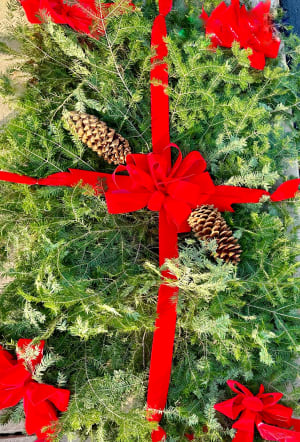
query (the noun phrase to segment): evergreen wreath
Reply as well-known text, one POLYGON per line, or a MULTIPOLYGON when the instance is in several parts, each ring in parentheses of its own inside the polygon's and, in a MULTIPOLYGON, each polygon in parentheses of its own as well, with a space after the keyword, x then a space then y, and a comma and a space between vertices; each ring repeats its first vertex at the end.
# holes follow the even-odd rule
MULTIPOLYGON (((59 435, 81 433, 82 437, 92 435, 99 441, 148 441, 153 425, 145 420, 145 397, 157 292, 160 279, 157 263, 157 214, 145 211, 108 217, 104 200, 94 198, 89 188, 32 188, 1 183, 1 254, 4 274, 11 278, 0 296, 0 323, 1 343, 11 349, 20 336, 47 340, 48 357, 43 359, 40 378, 50 383, 69 388, 73 395, 68 411, 62 417, 59 435)), ((233 434, 230 423, 216 415, 213 406, 227 394, 225 383, 228 378, 237 378, 255 389, 261 381, 271 390, 287 391, 288 382, 294 387, 285 396, 286 402, 296 408, 297 390, 293 383, 297 373, 295 358, 299 332, 297 311, 299 288, 295 279, 297 249, 292 221, 288 203, 277 205, 267 201, 249 206, 237 206, 235 213, 224 215, 244 251, 238 268, 220 261, 212 262, 207 252, 216 251, 217 243, 201 244, 189 237, 181 239, 179 260, 166 265, 177 277, 180 290, 177 331, 169 400, 163 423, 171 441, 184 440, 184 434, 192 432, 202 441, 229 440, 233 434)), ((27 74, 30 80, 25 92, 18 100, 19 114, 8 123, 1 134, 0 169, 41 177, 73 167, 99 171, 98 158, 64 129, 63 111, 72 109, 97 115, 126 138, 135 152, 150 152, 149 78, 150 62, 149 45, 152 22, 157 13, 155 4, 147 4, 132 13, 109 18, 105 36, 98 41, 79 36, 70 29, 50 23, 42 27, 29 27, 16 20, 10 33, 22 44, 16 52, 2 44, 3 51, 23 56, 18 68, 27 74)), ((284 172, 286 160, 296 157, 298 110, 297 90, 299 86, 297 37, 284 37, 289 66, 271 60, 263 72, 249 69, 249 53, 234 46, 232 52, 219 48, 214 52, 207 50, 210 44, 198 20, 199 6, 192 4, 175 6, 168 20, 168 35, 172 140, 180 145, 185 155, 194 150, 201 150, 215 183, 270 188, 284 172)), ((22 408, 18 406, 1 416, 2 422, 22 418, 22 408)), ((3 76, 1 87, 4 94, 14 97, 14 86, 9 76, 3 76)), ((101 163, 101 170, 114 170, 101 163)))

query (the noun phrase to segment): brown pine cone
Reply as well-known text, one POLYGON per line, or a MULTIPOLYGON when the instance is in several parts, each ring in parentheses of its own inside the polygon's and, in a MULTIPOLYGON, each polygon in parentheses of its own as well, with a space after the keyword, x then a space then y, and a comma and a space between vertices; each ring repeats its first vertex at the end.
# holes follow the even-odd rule
POLYGON ((240 260, 240 256, 242 251, 238 243, 237 239, 233 237, 233 233, 217 208, 212 205, 204 205, 195 209, 191 214, 188 220, 190 226, 196 237, 200 240, 208 241, 214 239, 216 240, 217 244, 216 256, 222 259, 226 262, 230 262, 236 265, 240 260))
POLYGON ((119 134, 113 129, 109 128, 105 122, 101 121, 95 116, 80 112, 72 111, 67 115, 67 120, 71 129, 75 131, 81 141, 89 147, 110 164, 114 163, 116 165, 125 164, 126 157, 131 151, 128 141, 119 134))

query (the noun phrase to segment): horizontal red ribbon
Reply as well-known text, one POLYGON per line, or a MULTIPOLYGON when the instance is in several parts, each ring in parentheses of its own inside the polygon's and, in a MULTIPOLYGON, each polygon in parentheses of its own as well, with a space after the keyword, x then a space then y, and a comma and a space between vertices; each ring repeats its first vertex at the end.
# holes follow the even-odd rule
POLYGON ((271 201, 276 202, 294 198, 299 189, 300 179, 295 179, 282 183, 272 194, 262 189, 254 189, 225 185, 215 186, 209 174, 206 170, 206 162, 199 152, 195 151, 189 153, 183 160, 180 150, 176 145, 171 144, 179 150, 179 156, 173 167, 169 170, 165 155, 156 154, 131 154, 127 156, 127 166, 119 166, 113 174, 72 169, 67 172, 60 172, 39 179, 8 172, 0 171, 0 181, 30 185, 59 186, 73 187, 79 184, 93 187, 95 194, 105 194, 109 214, 133 212, 144 208, 160 212, 163 208, 169 221, 174 223, 177 234, 190 231, 187 220, 192 210, 204 204, 212 204, 221 211, 234 211, 232 204, 251 203, 258 203, 262 196, 269 196, 271 201), (116 175, 121 171, 126 171, 129 175, 116 175))
POLYGON ((42 360, 43 354, 44 341, 41 341, 39 346, 33 346, 36 355, 29 360, 25 357, 32 340, 28 339, 19 339, 17 349, 17 360, 13 359, 12 355, 0 346, 0 409, 3 409, 14 406, 23 399, 25 418, 25 427, 28 434, 36 434, 39 440, 43 440, 50 441, 50 436, 54 430, 53 426, 45 431, 44 428, 49 426, 58 420, 57 413, 57 409, 63 412, 67 410, 70 394, 69 390, 54 387, 50 385, 39 383, 33 380, 34 371, 36 367, 42 360))
POLYGON ((292 418, 293 409, 277 403, 284 396, 280 393, 264 393, 264 386, 260 385, 259 393, 255 396, 244 386, 236 381, 230 380, 226 383, 237 395, 233 398, 215 405, 215 409, 229 418, 234 420, 239 419, 232 425, 237 431, 234 440, 236 442, 253 442, 255 426, 262 438, 269 441, 288 442, 300 442, 300 421, 292 418), (293 426, 294 430, 290 430, 293 426))

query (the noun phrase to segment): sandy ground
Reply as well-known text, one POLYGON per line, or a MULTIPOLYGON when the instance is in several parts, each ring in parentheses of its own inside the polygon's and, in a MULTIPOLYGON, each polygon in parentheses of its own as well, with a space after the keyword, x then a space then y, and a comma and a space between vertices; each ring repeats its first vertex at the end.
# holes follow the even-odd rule
MULTIPOLYGON (((17 42, 8 39, 5 31, 8 27, 11 19, 7 14, 7 0, 0 0, 0 41, 7 43, 10 48, 15 49, 19 48, 17 42)), ((8 119, 14 115, 13 109, 0 97, 0 126, 4 124, 8 119)), ((17 93, 21 93, 23 89, 26 79, 23 74, 15 70, 11 76, 17 93)), ((6 55, 0 54, 0 74, 4 73, 15 64, 16 60, 12 57, 6 55)), ((15 19, 21 21, 26 20, 25 13, 23 19, 23 15, 16 14, 15 19)))
MULTIPOLYGON (((7 120, 12 112, 8 105, 4 103, 3 99, 0 96, 0 125, 7 120)), ((2 57, 4 56, 0 55, 0 72, 1 74, 5 72, 7 68, 11 65, 12 61, 12 60, 7 57, 2 57)), ((6 12, 6 0, 0 0, 0 20, 1 24, 4 21, 6 12)), ((2 38, 0 37, 3 41, 3 35, 2 38)))
MULTIPOLYGON (((0 126, 6 122, 9 117, 13 114, 13 112, 8 105, 4 101, 0 96, 0 126)), ((10 66, 12 62, 13 61, 6 57, 3 57, 0 53, 0 74, 4 73, 9 66, 10 66)), ((5 17, 6 11, 6 0, 0 0, 0 23, 2 23, 5 17)), ((0 275, 0 293, 1 291, 1 287, 3 287, 6 281, 2 278, 1 277, 1 272, 0 275)))
MULTIPOLYGON (((19 425, 14 425, 0 426, 0 439, 2 442, 7 441, 14 442, 15 440, 18 442, 31 442, 32 438, 22 437, 15 438, 7 437, 7 434, 20 433, 24 431, 24 424, 22 423, 19 425)), ((14 112, 4 101, 0 96, 0 126, 6 122, 13 114, 14 112)), ((12 60, 10 58, 0 55, 0 74, 4 73, 12 64, 12 60)), ((0 23, 3 23, 5 17, 6 11, 6 0, 0 0, 0 23)), ((0 273, 0 293, 1 291, 1 287, 3 287, 7 281, 1 277, 0 273)), ((0 36, 1 41, 5 40, 5 36, 0 36)))

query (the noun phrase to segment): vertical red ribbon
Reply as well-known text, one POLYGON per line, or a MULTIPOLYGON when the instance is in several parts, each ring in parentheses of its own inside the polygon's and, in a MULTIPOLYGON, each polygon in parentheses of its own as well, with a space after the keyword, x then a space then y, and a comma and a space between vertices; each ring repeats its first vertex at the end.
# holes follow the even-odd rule
MULTIPOLYGON (((148 420, 159 422, 166 404, 169 386, 172 364, 174 340, 176 327, 176 313, 178 289, 161 283, 158 295, 157 308, 157 316, 153 340, 149 376, 147 404, 149 412, 148 420)), ((167 45, 164 40, 167 35, 165 18, 172 8, 172 0, 159 0, 159 14, 154 21, 151 39, 151 46, 156 52, 151 61, 151 115, 153 152, 166 155, 169 169, 171 169, 171 150, 168 146, 170 142, 169 123, 169 100, 166 90, 168 83, 168 66, 164 59, 168 53, 167 45)), ((166 259, 178 258, 177 239, 175 224, 169 221, 164 210, 160 210, 159 223, 159 262, 161 267, 166 259)), ((159 427, 152 432, 152 442, 157 442, 165 440, 166 434, 163 428, 159 427)), ((161 276, 176 279, 174 275, 164 270, 161 276)))

